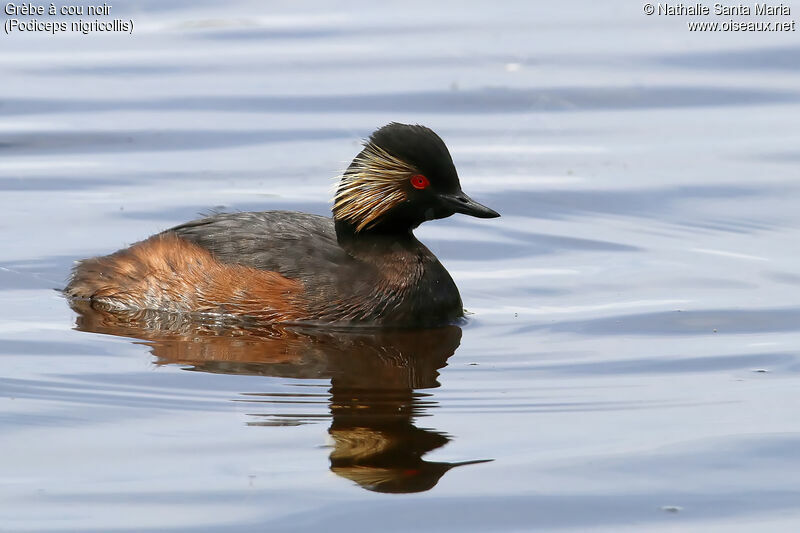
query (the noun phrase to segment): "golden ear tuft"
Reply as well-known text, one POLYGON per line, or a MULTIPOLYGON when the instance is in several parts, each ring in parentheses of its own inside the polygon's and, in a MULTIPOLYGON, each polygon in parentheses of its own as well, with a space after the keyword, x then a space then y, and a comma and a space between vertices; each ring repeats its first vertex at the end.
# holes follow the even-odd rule
POLYGON ((335 220, 345 220, 354 224, 359 232, 376 224, 380 217, 396 206, 407 200, 403 185, 410 176, 418 173, 418 170, 408 163, 390 154, 378 146, 368 142, 361 153, 355 158, 351 167, 342 177, 334 199, 333 215, 335 220))

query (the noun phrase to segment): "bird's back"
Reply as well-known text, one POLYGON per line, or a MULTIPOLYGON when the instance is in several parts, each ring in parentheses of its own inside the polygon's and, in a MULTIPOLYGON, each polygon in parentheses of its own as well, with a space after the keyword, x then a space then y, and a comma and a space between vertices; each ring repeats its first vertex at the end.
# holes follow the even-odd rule
POLYGON ((332 218, 305 213, 277 211, 224 213, 185 223, 165 231, 208 250, 218 261, 228 264, 236 264, 260 270, 273 271, 294 279, 307 279, 333 270, 338 265, 349 263, 352 259, 338 244, 332 218))

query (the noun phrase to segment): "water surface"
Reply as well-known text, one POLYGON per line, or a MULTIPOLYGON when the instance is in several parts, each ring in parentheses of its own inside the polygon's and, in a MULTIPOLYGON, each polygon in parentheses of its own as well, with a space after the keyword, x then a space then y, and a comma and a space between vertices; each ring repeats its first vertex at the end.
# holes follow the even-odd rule
POLYGON ((0 531, 588 531, 794 530, 800 522, 798 391, 800 387, 800 260, 797 253, 800 72, 795 34, 689 34, 681 18, 649 17, 627 2, 540 6, 519 2, 465 8, 461 3, 418 3, 399 9, 374 3, 275 5, 243 1, 221 6, 208 2, 133 2, 113 9, 136 22, 134 35, 5 35, 0 60, 0 427, 0 531), (294 209, 326 215, 333 181, 371 130, 392 120, 427 124, 449 143, 465 192, 502 213, 496 221, 457 217, 422 225, 417 234, 450 269, 470 313, 467 323, 442 329, 372 333, 269 327, 243 329, 141 316, 132 321, 69 306, 58 292, 74 260, 106 253, 211 210, 294 209))

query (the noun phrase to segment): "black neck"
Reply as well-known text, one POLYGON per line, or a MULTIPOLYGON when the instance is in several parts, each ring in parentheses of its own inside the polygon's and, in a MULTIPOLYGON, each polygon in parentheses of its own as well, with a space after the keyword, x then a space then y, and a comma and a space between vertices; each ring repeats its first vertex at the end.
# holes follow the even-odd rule
POLYGON ((357 231, 355 225, 348 221, 336 220, 335 227, 338 243, 345 248, 378 248, 395 245, 407 246, 417 242, 408 224, 397 224, 385 223, 357 231))

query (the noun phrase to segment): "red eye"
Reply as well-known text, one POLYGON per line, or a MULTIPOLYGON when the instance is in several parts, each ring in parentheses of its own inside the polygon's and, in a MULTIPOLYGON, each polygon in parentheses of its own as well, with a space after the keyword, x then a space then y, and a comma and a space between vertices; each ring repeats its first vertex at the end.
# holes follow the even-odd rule
POLYGON ((429 180, 423 175, 418 174, 411 177, 411 183, 414 188, 422 190, 427 188, 430 184, 429 180))

